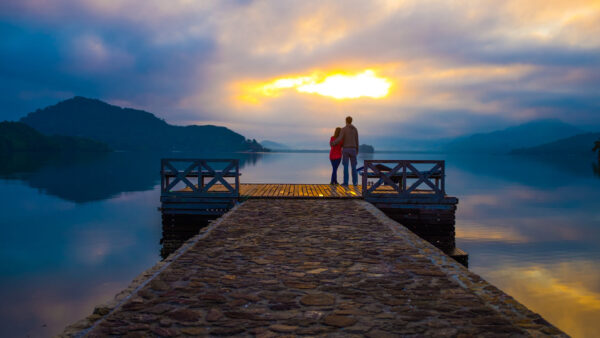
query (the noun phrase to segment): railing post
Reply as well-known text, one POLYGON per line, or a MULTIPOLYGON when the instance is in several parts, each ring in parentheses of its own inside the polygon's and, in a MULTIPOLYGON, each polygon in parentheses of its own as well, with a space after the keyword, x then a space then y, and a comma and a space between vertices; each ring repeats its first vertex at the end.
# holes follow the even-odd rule
POLYGON ((235 159, 235 188, 237 197, 239 197, 240 186, 239 173, 239 160, 237 159, 235 159))
POLYGON ((165 186, 166 188, 165 181, 164 164, 164 159, 161 159, 160 173, 161 175, 161 194, 165 192, 165 186))
POLYGON ((364 160, 363 165, 362 185, 362 194, 363 198, 366 197, 367 193, 368 173, 368 166, 367 164, 371 161, 367 160, 364 160))
POLYGON ((402 190, 401 188, 402 194, 405 194, 407 189, 407 185, 406 181, 407 177, 407 163, 406 161, 402 161, 402 184, 402 190))
POLYGON ((442 197, 444 197, 446 195, 445 190, 445 161, 441 161, 441 189, 440 189, 442 193, 442 197))

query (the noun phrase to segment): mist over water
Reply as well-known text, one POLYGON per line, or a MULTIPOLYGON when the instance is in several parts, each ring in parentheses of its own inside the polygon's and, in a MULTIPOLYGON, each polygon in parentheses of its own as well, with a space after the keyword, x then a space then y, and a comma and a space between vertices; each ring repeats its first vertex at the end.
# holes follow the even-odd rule
MULTIPOLYGON (((3 234, 0 238, 0 296, 4 300, 0 308, 0 336, 46 336, 58 333, 67 325, 90 314, 95 306, 110 299, 140 273, 160 261, 162 228, 159 207, 160 158, 239 158, 242 183, 328 183, 331 171, 327 153, 206 154, 194 153, 111 153, 100 155, 50 157, 22 154, 0 159, 0 224, 3 234)), ((462 156, 439 154, 376 153, 359 155, 359 159, 446 159, 446 193, 459 198, 456 229, 458 247, 469 252, 469 268, 572 336, 594 336, 600 333, 600 261, 600 176, 594 172, 593 158, 546 159, 509 156, 462 156)))

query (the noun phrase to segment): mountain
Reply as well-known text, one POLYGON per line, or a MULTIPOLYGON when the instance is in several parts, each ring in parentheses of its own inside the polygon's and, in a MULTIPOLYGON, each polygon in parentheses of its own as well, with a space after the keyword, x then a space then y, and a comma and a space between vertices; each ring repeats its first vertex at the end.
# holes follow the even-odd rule
POLYGON ((511 152, 514 154, 519 154, 523 155, 527 154, 536 155, 550 155, 559 154, 563 155, 567 154, 588 155, 593 155, 594 153, 592 150, 594 146, 594 142, 600 139, 600 133, 584 133, 565 138, 533 147, 515 149, 511 152))
POLYGON ((148 112, 111 105, 99 100, 80 97, 75 97, 43 109, 39 109, 27 115, 20 121, 43 133, 90 138, 99 141, 104 142, 114 149, 119 150, 153 150, 206 151, 265 151, 263 147, 254 140, 248 140, 243 136, 224 127, 210 125, 174 126, 148 112))
POLYGON ((264 140, 259 143, 264 147, 273 150, 288 150, 292 148, 284 144, 272 141, 266 140, 264 140))
POLYGON ((550 142, 563 138, 572 136, 582 133, 581 129, 556 119, 541 119, 490 133, 482 133, 461 137, 450 141, 444 146, 444 150, 448 152, 494 153, 507 153, 517 148, 531 147, 550 142))
POLYGON ((106 144, 96 141, 79 137, 60 136, 58 135, 48 136, 44 135, 31 127, 23 123, 6 121, 0 123, 0 153, 25 152, 46 152, 69 151, 83 151, 106 152, 111 150, 106 144))
POLYGON ((374 147, 370 145, 366 144, 362 144, 360 145, 359 146, 359 152, 362 153, 374 153, 375 151, 374 147))

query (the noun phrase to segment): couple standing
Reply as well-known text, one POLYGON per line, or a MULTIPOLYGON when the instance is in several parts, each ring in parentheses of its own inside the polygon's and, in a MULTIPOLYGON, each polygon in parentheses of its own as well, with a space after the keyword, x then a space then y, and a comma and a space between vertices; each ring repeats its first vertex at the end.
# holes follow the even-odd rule
POLYGON ((342 186, 348 186, 349 177, 348 172, 348 161, 351 165, 352 175, 352 180, 355 187, 358 183, 358 177, 356 169, 358 149, 359 149, 358 132, 356 128, 352 124, 352 117, 348 116, 346 119, 346 126, 343 128, 336 128, 334 134, 330 140, 330 144, 331 148, 330 153, 330 159, 333 171, 332 172, 330 184, 339 184, 337 181, 337 170, 341 160, 344 170, 342 186))

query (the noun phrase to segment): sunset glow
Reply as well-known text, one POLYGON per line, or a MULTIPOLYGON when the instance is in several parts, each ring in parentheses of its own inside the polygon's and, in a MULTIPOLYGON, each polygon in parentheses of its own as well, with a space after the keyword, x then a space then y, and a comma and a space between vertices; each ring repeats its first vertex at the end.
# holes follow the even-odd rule
POLYGON ((340 100, 345 99, 356 99, 362 97, 366 97, 374 99, 378 99, 386 97, 389 93, 390 88, 392 84, 389 79, 377 76, 373 70, 367 69, 362 72, 353 74, 339 73, 334 73, 326 76, 315 74, 308 76, 304 76, 281 78, 264 84, 260 84, 254 87, 261 95, 270 97, 280 95, 283 90, 294 89, 299 93, 316 94, 340 100))
POLYGON ((283 1, 263 0, 0 0, 0 193, 0 218, 3 276, 0 291, 0 337, 76 335, 134 331, 139 334, 332 334, 459 336, 508 335, 600 337, 600 41, 600 0, 482 0, 472 1, 394 0, 283 1), (125 302, 121 296, 135 273, 155 264, 149 285, 125 302), (243 201, 253 217, 233 216, 220 225, 208 222, 243 201), (170 275, 161 261, 174 253, 183 260, 170 275), (202 237, 212 228, 217 234, 204 249, 199 237, 188 241, 204 225, 202 237), (408 223, 423 239, 402 236, 399 223, 408 223), (198 247, 201 260, 182 252, 198 247), (398 217, 381 220, 370 211, 398 217), (292 205, 271 202, 286 196, 292 205), (339 197, 357 199, 371 210, 339 197), (359 183, 365 190, 339 183, 359 183), (371 162, 380 171, 366 170, 371 162))

